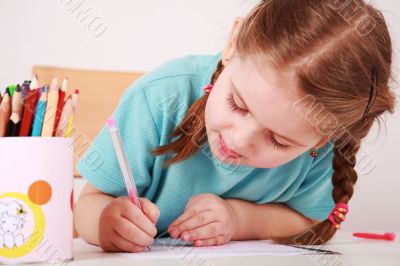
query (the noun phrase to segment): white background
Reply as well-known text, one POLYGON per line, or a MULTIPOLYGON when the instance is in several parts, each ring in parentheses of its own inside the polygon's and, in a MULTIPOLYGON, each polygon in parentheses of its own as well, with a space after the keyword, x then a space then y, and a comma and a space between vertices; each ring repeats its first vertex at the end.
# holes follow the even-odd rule
MULTIPOLYGON (((30 79, 32 66, 39 65, 122 71, 148 71, 168 59, 189 54, 203 54, 216 53, 222 49, 226 41, 234 17, 244 15, 258 1, 222 0, 215 1, 209 0, 132 1, 54 0, 0 0, 0 88, 4 89, 8 83, 19 82, 25 79, 30 79), (78 13, 68 9, 81 2, 81 7, 91 8, 87 21, 81 22, 78 13), (88 29, 88 19, 96 19, 88 29), (104 29, 106 30, 98 37, 94 36, 104 29), (95 30, 98 25, 100 30, 95 30)), ((350 210, 342 230, 354 231, 367 230, 400 231, 400 173, 399 169, 400 135, 400 111, 393 116, 387 116, 379 132, 377 126, 371 131, 360 152, 364 154, 371 154, 376 162, 374 170, 368 173, 359 172, 359 177, 353 198, 350 203, 350 210)), ((393 70, 395 80, 399 79, 399 48, 400 2, 396 0, 376 0, 371 2, 383 12, 388 22, 395 48, 395 63, 393 70)), ((399 95, 398 84, 394 82, 395 93, 399 95)))

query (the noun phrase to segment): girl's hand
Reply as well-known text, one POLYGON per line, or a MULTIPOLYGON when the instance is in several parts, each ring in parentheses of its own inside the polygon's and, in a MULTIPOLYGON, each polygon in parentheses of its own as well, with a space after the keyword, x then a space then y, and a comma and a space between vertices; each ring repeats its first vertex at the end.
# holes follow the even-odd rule
POLYGON ((146 247, 152 245, 155 236, 157 232, 155 225, 159 217, 160 212, 157 206, 145 198, 140 198, 140 201, 143 211, 131 202, 129 198, 125 197, 120 197, 113 200, 109 205, 105 207, 100 217, 99 226, 99 236, 100 246, 104 251, 111 252, 140 252, 144 251, 146 247))
POLYGON ((176 238, 179 236, 185 241, 194 241, 194 246, 204 246, 221 245, 230 241, 236 229, 236 217, 233 209, 229 203, 216 195, 207 193, 208 194, 200 194, 191 198, 186 207, 182 215, 169 225, 168 231, 172 238, 176 238))

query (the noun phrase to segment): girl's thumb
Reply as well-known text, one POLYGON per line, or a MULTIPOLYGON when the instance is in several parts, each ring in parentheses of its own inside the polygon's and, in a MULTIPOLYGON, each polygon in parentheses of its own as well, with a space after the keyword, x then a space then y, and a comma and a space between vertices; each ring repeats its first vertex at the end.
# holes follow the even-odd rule
POLYGON ((157 206, 149 200, 146 198, 140 198, 140 201, 142 209, 145 215, 151 220, 153 224, 157 224, 156 223, 160 215, 160 212, 157 206))

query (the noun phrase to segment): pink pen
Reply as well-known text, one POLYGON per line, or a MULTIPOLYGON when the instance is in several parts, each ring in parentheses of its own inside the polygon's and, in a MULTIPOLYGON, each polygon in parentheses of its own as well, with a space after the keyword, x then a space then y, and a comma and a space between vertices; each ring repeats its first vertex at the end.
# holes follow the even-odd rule
POLYGON ((365 233, 359 232, 357 233, 353 233, 353 236, 368 239, 376 239, 392 241, 396 238, 395 233, 387 232, 383 234, 365 233))
MULTIPOLYGON (((117 127, 116 122, 113 118, 109 118, 107 122, 109 131, 115 151, 120 167, 128 194, 132 203, 139 207, 142 210, 136 186, 126 154, 125 150, 124 150, 121 138, 117 127)), ((148 248, 149 252, 150 250, 149 246, 148 248)))

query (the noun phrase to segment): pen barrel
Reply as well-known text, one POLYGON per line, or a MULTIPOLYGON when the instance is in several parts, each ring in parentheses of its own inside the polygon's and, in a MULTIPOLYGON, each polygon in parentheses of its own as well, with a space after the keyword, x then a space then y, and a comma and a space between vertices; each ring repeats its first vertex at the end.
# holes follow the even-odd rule
POLYGON ((133 176, 131 172, 128 159, 124 149, 123 148, 122 140, 121 139, 118 131, 117 128, 109 128, 109 130, 112 141, 114 148, 120 167, 127 189, 127 192, 133 203, 136 204, 141 210, 141 205, 139 200, 139 196, 136 188, 136 184, 134 183, 133 176), (133 200, 131 199, 134 198, 133 200))
POLYGON ((360 238, 373 239, 386 239, 385 236, 377 234, 367 233, 354 233, 353 236, 360 237, 360 238))

